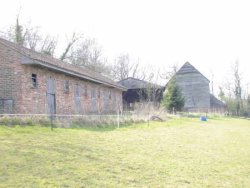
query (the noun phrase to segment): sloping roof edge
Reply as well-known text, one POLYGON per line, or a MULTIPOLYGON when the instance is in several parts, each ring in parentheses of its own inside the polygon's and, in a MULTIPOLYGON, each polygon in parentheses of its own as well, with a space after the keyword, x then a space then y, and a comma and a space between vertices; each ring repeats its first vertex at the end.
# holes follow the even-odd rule
POLYGON ((119 84, 128 89, 139 89, 146 88, 141 86, 144 86, 149 85, 153 85, 157 88, 160 88, 158 89, 165 87, 154 83, 153 83, 143 80, 138 79, 138 78, 129 77, 124 79, 123 79, 117 82, 119 84), (121 83, 127 80, 129 80, 129 79, 141 82, 141 83, 140 87, 132 88, 133 87, 128 87, 121 83))
MULTIPOLYGON (((192 63, 187 62, 185 63, 180 67, 182 68, 179 68, 179 69, 167 82, 165 87, 167 87, 167 86, 170 82, 176 75, 176 73, 177 75, 179 71, 188 63, 189 64, 201 75, 210 83, 210 80, 206 77, 191 64, 192 63)), ((188 74, 187 72, 186 74, 188 74)))
POLYGON ((194 67, 191 63, 187 62, 185 63, 181 66, 181 68, 174 74, 178 74, 179 71, 180 73, 180 71, 184 66, 188 64, 192 66, 192 68, 193 68, 201 75, 210 83, 210 80, 205 76, 198 70, 197 71, 196 67, 194 67))
POLYGON ((212 94, 210 92, 210 104, 213 106, 217 106, 218 108, 218 106, 226 108, 226 104, 222 101, 220 100, 212 94))
POLYGON ((56 67, 56 66, 52 64, 48 64, 39 60, 31 59, 27 61, 29 58, 25 57, 23 59, 22 57, 22 62, 20 62, 24 65, 38 65, 52 70, 60 72, 73 76, 81 78, 87 80, 97 83, 120 89, 124 91, 128 90, 127 89, 121 85, 120 86, 116 85, 115 85, 101 81, 91 77, 85 76, 76 72, 59 67, 56 67))
MULTIPOLYGON (((125 87, 108 78, 104 76, 100 75, 100 79, 96 78, 89 73, 90 72, 96 74, 98 73, 94 73, 94 71, 87 70, 89 75, 81 73, 80 71, 74 71, 74 69, 63 68, 63 66, 57 66, 57 64, 53 63, 52 60, 55 61, 59 62, 65 65, 67 65, 67 67, 71 67, 71 65, 58 59, 48 56, 32 50, 16 44, 7 40, 0 38, 0 43, 10 49, 15 51, 23 56, 21 60, 21 64, 26 65, 37 65, 48 68, 49 69, 60 72, 77 77, 91 81, 97 83, 116 88, 124 91, 127 90, 125 87), (37 55, 42 57, 35 58, 37 55), (50 60, 52 61, 50 63, 49 59, 50 60)), ((83 70, 83 68, 79 67, 78 66, 79 70, 83 70)))

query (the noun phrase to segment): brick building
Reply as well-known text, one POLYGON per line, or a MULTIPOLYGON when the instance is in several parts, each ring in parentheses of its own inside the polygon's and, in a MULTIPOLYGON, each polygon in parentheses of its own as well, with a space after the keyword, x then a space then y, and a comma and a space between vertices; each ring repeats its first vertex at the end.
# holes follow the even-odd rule
POLYGON ((36 52, 0 38, 0 113, 29 114, 48 114, 52 113, 59 114, 99 114, 115 112, 118 108, 122 109, 122 91, 126 90, 124 87, 96 72, 66 63, 46 55, 36 52))

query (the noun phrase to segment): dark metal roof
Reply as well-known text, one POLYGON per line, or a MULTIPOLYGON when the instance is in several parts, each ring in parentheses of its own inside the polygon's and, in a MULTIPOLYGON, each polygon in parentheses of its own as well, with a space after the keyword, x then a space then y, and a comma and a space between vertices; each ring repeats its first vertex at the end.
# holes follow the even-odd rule
POLYGON ((142 80, 130 77, 127 78, 122 80, 121 80, 118 82, 119 84, 127 88, 128 89, 139 89, 148 88, 148 87, 153 85, 154 87, 158 88, 162 88, 162 86, 155 84, 142 80))
POLYGON ((21 46, 14 43, 1 38, 0 39, 0 43, 9 48, 19 53, 24 56, 21 63, 27 65, 36 65, 40 66, 45 67, 54 71, 58 71, 61 72, 84 79, 101 84, 112 87, 122 90, 127 90, 123 86, 108 78, 97 72, 91 70, 85 67, 82 67, 70 64, 65 62, 58 59, 56 59, 48 55, 42 54, 37 52, 21 46))

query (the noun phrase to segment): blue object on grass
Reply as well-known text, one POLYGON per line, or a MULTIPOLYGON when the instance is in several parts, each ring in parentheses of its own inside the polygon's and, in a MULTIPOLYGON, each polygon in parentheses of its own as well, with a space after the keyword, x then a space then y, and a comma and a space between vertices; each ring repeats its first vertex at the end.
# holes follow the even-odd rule
POLYGON ((207 121, 207 117, 205 116, 200 116, 200 120, 203 121, 207 121))

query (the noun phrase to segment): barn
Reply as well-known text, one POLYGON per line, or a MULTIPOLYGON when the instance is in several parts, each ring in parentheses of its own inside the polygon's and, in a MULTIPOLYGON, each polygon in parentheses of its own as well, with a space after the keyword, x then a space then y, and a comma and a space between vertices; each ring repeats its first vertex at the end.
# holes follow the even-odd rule
POLYGON ((165 87, 159 86, 161 85, 156 84, 143 80, 131 77, 129 77, 119 81, 118 83, 123 86, 128 90, 124 91, 123 92, 123 103, 124 109, 129 110, 134 110, 136 104, 139 103, 145 103, 143 102, 151 103, 155 106, 159 106, 161 100, 163 96, 163 94, 165 87))
POLYGON ((200 72, 192 65, 188 62, 186 62, 176 73, 174 76, 179 87, 181 88, 183 96, 184 96, 185 100, 184 110, 187 111, 218 111, 223 112, 226 108, 225 104, 218 99, 212 94, 210 92, 210 86, 209 88, 210 81, 200 72))
POLYGON ((87 69, 82 67, 72 65, 46 55, 36 52, 0 38, 0 114, 6 113, 11 114, 103 114, 112 113, 122 108, 122 92, 126 90, 126 88, 99 73, 87 69))

